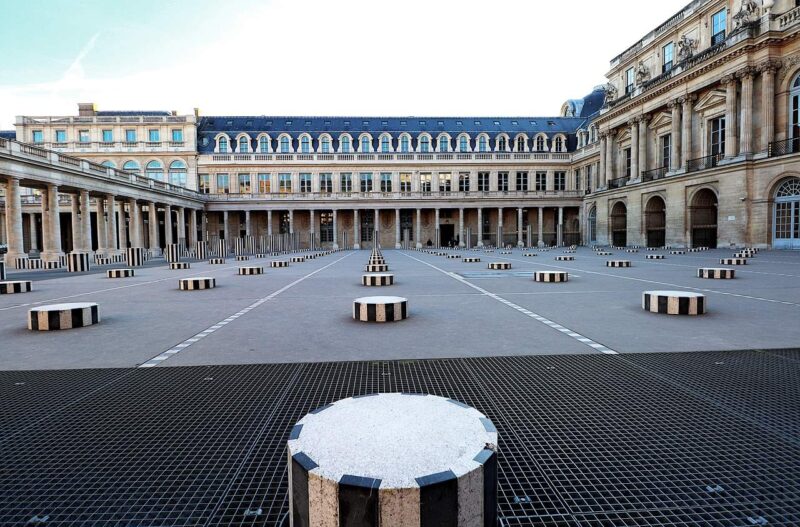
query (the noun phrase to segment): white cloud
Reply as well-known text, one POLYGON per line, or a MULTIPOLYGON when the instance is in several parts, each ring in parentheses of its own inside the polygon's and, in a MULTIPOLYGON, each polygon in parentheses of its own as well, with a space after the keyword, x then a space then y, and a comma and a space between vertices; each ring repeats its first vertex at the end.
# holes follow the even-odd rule
POLYGON ((198 31, 191 46, 175 50, 166 34, 162 52, 174 58, 170 68, 136 71, 122 77, 108 78, 86 66, 95 45, 115 46, 113 35, 94 35, 59 80, 37 84, 0 86, 0 127, 7 128, 15 115, 75 114, 77 102, 95 102, 103 109, 174 109, 184 113, 199 105, 204 114, 413 115, 553 115, 565 99, 583 96, 602 81, 609 60, 683 5, 681 0, 658 13, 651 4, 643 14, 641 0, 550 2, 523 0, 406 0, 402 3, 367 0, 276 0, 252 10, 221 11, 213 38, 205 31, 198 31))

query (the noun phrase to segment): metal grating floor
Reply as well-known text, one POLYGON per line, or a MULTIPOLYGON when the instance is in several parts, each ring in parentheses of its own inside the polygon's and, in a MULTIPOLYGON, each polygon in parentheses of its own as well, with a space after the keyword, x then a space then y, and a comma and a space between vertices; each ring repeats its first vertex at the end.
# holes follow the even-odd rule
POLYGON ((287 510, 284 445, 291 425, 311 409, 350 395, 389 391, 426 392, 462 400, 491 416, 501 436, 499 501, 503 526, 588 527, 653 526, 800 526, 800 350, 668 354, 551 356, 411 361, 30 372, 0 372, 0 525, 278 526, 287 510))

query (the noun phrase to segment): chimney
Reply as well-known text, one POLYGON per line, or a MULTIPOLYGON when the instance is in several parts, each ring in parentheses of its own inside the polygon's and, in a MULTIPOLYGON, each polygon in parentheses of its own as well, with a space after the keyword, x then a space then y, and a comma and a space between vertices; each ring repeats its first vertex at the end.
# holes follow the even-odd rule
POLYGON ((92 117, 96 115, 95 104, 93 103, 79 103, 78 106, 79 116, 84 117, 92 117))
POLYGON ((177 110, 172 110, 171 113, 172 116, 177 116, 178 114, 177 110))
POLYGON ((195 107, 194 110, 194 114, 197 119, 199 116, 200 109, 197 107, 195 107))

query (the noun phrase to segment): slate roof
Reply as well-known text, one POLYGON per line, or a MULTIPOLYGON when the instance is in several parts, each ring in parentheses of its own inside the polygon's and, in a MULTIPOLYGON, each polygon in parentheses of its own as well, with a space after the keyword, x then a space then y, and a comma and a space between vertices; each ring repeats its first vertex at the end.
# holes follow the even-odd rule
POLYGON ((0 130, 0 138, 4 139, 15 140, 16 140, 16 131, 12 130, 0 130))
POLYGON ((172 115, 171 112, 165 111, 97 111, 96 114, 98 116, 109 116, 107 117, 116 116, 168 116, 172 115))

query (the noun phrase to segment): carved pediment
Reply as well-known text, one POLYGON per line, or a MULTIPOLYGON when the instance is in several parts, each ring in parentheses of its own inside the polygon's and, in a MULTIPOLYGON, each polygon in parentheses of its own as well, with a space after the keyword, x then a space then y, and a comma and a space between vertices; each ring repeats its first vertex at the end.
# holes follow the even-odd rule
POLYGON ((726 102, 726 94, 724 90, 713 90, 708 92, 698 99, 694 107, 696 112, 703 113, 721 106, 724 106, 726 102))
POLYGON ((616 137, 616 142, 619 144, 623 143, 630 140, 631 139, 630 128, 626 127, 619 132, 616 137))
POLYGON ((666 126, 671 126, 672 120, 670 112, 658 112, 660 113, 654 114, 648 126, 652 129, 657 129, 666 126))

